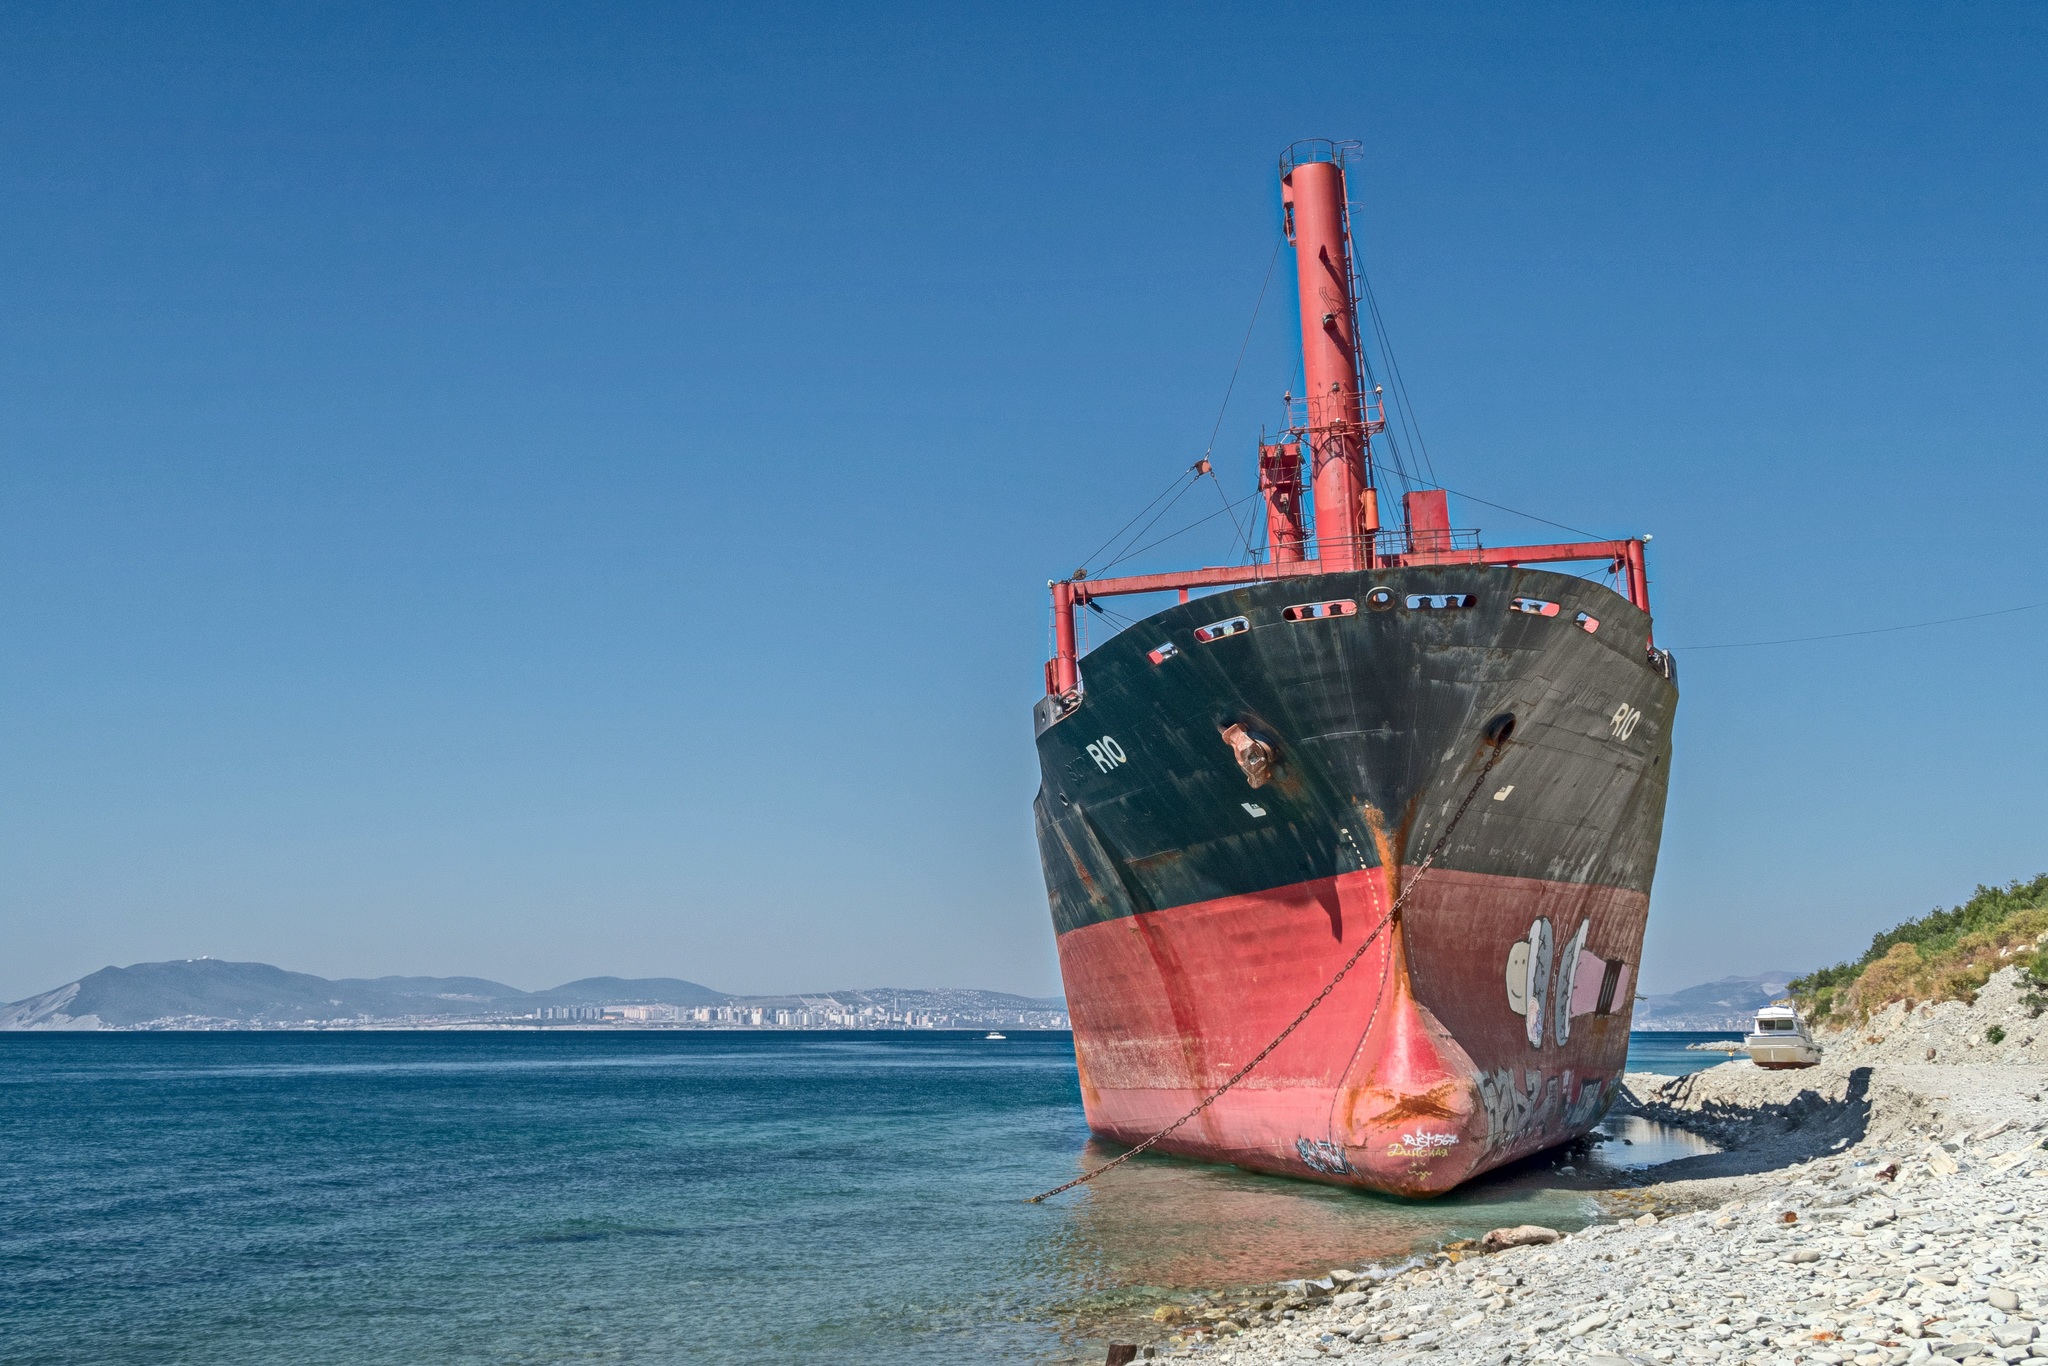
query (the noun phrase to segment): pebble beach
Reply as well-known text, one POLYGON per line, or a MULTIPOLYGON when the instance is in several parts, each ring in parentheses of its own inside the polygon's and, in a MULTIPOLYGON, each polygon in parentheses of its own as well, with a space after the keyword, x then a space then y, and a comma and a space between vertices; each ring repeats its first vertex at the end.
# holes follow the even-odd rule
POLYGON ((1271 1364, 1337 1357, 1402 1366, 1497 1366, 1557 1362, 1603 1366, 1721 1363, 1767 1366, 2011 1366, 2048 1357, 2041 1316, 2048 1307, 2048 1060, 2034 1051, 2043 1018, 2030 1014, 2024 982, 2008 969, 1971 1004, 1898 1009, 1831 1039, 1820 1067, 1768 1072, 1742 1058, 1682 1077, 1630 1074, 1625 1107, 1716 1140, 1723 1150, 1651 1169, 1645 1181, 1597 1193, 1603 1220, 1570 1233, 1529 1226, 1503 1230, 1392 1266, 1346 1267, 1251 1294, 1198 1295, 1156 1311, 1161 1336, 1138 1347, 1140 1357, 1271 1364))

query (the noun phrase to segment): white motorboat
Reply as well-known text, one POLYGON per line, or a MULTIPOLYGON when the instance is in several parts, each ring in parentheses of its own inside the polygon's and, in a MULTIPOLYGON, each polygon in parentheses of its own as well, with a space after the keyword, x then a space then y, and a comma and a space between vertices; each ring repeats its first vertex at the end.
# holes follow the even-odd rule
POLYGON ((1817 1065, 1823 1050, 1814 1040, 1806 1024, 1789 1004, 1777 1003, 1761 1008, 1757 1013, 1752 1032, 1745 1038, 1745 1047, 1755 1065, 1771 1069, 1805 1068, 1817 1065))
POLYGON ((990 1032, 985 1035, 985 1040, 1005 1040, 1007 1036, 1000 1032, 990 1032))

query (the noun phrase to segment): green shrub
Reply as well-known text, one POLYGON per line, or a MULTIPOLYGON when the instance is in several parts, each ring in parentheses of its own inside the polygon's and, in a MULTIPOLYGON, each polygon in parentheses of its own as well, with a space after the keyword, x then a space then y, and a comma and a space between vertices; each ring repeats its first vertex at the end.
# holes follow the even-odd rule
POLYGON ((2002 1043, 2006 1035, 2002 1026, 1993 1025, 1986 1031, 1986 1039, 1989 1044, 1996 1045, 2002 1043))
MULTIPOLYGON (((1811 1019, 1820 1019, 1839 1012, 1862 1018, 1888 1002, 1930 999, 1972 999, 1992 973, 2011 959, 2006 956, 2015 944, 2037 939, 2048 927, 2048 872, 2026 881, 2016 880, 2002 888, 1979 885, 1970 899, 1954 909, 1937 909, 1876 935, 1861 958, 1817 970, 1791 982, 1789 990, 1811 1019)), ((2048 990, 2048 947, 2020 959, 2035 982, 2048 990)))

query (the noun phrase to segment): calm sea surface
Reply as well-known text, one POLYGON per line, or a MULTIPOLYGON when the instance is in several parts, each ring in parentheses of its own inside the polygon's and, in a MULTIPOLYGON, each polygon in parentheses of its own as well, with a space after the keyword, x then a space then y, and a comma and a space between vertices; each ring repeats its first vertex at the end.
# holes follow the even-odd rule
MULTIPOLYGON (((1261 1282, 1388 1256, 1512 1222, 1582 1225, 1591 1199, 1532 1163, 1424 1205, 1148 1156, 1046 1206, 1022 1201, 1107 1155, 1085 1133, 1068 1036, 674 1032, 0 1035, 0 1363, 211 1363, 954 1362, 966 1351, 1012 1361, 1100 1360, 1109 1327, 1180 1288, 1261 1282)), ((1707 1036, 1636 1035, 1631 1066, 1681 1071, 1720 1060, 1669 1046, 1707 1036)), ((1690 1151, 1684 1140, 1635 1129, 1593 1159, 1634 1166, 1690 1151)))
POLYGON ((1743 1032, 1640 1032, 1631 1034, 1627 1070, 1678 1075, 1688 1074, 1743 1055, 1718 1051, 1706 1052, 1693 1050, 1690 1046, 1697 1043, 1739 1041, 1744 1037, 1743 1032))

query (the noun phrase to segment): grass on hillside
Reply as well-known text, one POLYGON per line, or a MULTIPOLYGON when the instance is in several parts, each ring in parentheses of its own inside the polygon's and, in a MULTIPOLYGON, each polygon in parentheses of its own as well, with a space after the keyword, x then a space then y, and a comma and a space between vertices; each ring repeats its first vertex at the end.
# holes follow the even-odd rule
POLYGON ((1807 1018, 1819 1020, 1834 1014, 1861 1020, 1891 1002, 1971 1001, 1993 972, 2013 962, 2023 962, 2034 980, 2048 985, 2048 947, 2040 947, 2048 931, 2048 872, 2027 881, 2016 881, 2003 888, 1979 886, 1969 900, 1954 909, 1937 909, 1877 935, 1860 959, 1817 970, 1790 983, 1790 990, 1807 1018))

